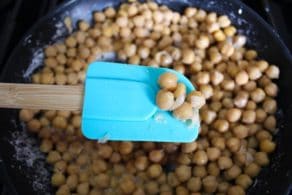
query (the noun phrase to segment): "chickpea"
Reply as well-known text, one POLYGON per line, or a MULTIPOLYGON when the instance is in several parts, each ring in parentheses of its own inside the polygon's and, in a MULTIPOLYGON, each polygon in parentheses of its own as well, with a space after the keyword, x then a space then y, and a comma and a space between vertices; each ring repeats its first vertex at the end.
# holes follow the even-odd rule
POLYGON ((21 111, 20 109, 19 116, 20 120, 25 121, 23 122, 27 122, 30 121, 33 117, 34 115, 32 111, 31 110, 23 109, 21 111))
POLYGON ((261 102, 263 101, 265 97, 265 93, 264 90, 260 89, 262 88, 259 88, 255 89, 255 90, 251 92, 251 96, 252 100, 256 102, 257 103, 261 102))
POLYGON ((277 108, 277 104, 275 100, 273 99, 266 99, 263 103, 263 107, 264 111, 270 114, 274 114, 276 112, 277 108))
POLYGON ((197 142, 190 142, 192 143, 188 143, 182 144, 181 149, 182 152, 185 153, 190 153, 194 152, 197 148, 198 146, 197 142))
POLYGON ((264 89, 267 95, 273 97, 277 96, 278 90, 278 89, 277 85, 273 83, 270 83, 266 85, 264 89))
POLYGON ((211 85, 201 85, 200 88, 201 93, 204 95, 205 99, 208 99, 212 97, 214 93, 213 88, 212 89, 211 85))
POLYGON ((120 143, 119 152, 123 155, 130 154, 132 152, 133 148, 134 147, 132 142, 122 142, 120 143))
POLYGON ((134 164, 135 164, 135 168, 138 170, 142 171, 146 169, 148 165, 148 160, 146 156, 140 156, 138 157, 137 157, 134 164))
POLYGON ((270 79, 278 79, 279 77, 280 71, 278 67, 274 65, 269 66, 266 70, 265 73, 270 79))
POLYGON ((257 152, 254 156, 255 160, 255 164, 256 163, 261 166, 265 166, 269 164, 269 159, 267 153, 263 152, 257 152))
POLYGON ((228 169, 232 167, 232 161, 229 157, 221 156, 220 158, 219 156, 218 162, 217 160, 218 166, 221 170, 228 169))
POLYGON ((148 175, 150 176, 148 177, 155 178, 156 178, 160 176, 162 172, 162 166, 161 168, 160 164, 153 164, 149 166, 147 170, 148 175))
POLYGON ((190 103, 184 102, 184 103, 173 111, 173 115, 177 118, 181 120, 183 120, 190 119, 193 115, 192 105, 190 103))
POLYGON ((98 150, 97 152, 99 156, 105 159, 109 159, 112 155, 113 151, 112 147, 108 145, 105 145, 101 144, 100 146, 99 144, 98 150))
POLYGON ((161 88, 164 89, 169 90, 173 90, 177 87, 177 83, 178 79, 176 75, 172 73, 168 72, 165 73, 161 75, 160 76, 158 82, 161 88))
POLYGON ((260 170, 260 167, 255 163, 251 163, 245 167, 244 172, 245 174, 253 178, 253 177, 257 176, 260 170))
POLYGON ((219 119, 215 121, 214 124, 214 128, 218 131, 222 133, 226 132, 227 130, 228 132, 229 127, 229 123, 225 120, 219 119))
POLYGON ((210 42, 209 38, 207 38, 209 37, 205 35, 201 35, 196 41, 195 44, 197 48, 201 49, 205 49, 209 46, 210 42))
POLYGON ((163 90, 160 90, 157 95, 156 98, 156 103, 160 109, 164 110, 168 110, 173 106, 174 102, 174 94, 171 92, 163 90))
POLYGON ((187 101, 191 103, 192 107, 196 109, 200 109, 204 104, 205 106, 205 101, 206 103, 204 96, 203 98, 203 94, 199 91, 192 91, 192 92, 188 94, 187 99, 187 101))
POLYGON ((75 190, 78 184, 78 179, 77 175, 73 174, 71 175, 69 175, 66 180, 66 184, 69 188, 71 190, 75 190))
POLYGON ((224 175, 227 180, 231 180, 236 178, 241 174, 241 170, 240 167, 236 166, 238 165, 233 165, 230 169, 226 170, 226 173, 225 171, 224 175))
POLYGON ((41 128, 41 124, 39 120, 35 119, 30 120, 27 124, 28 130, 33 133, 39 132, 40 128, 41 128))
POLYGON ((269 139, 265 139, 265 140, 260 141, 260 145, 258 146, 260 146, 260 150, 263 152, 270 153, 274 151, 276 146, 276 144, 270 140, 269 139))
POLYGON ((242 113, 240 109, 236 108, 233 108, 229 109, 226 113, 226 117, 229 122, 237 122, 241 117, 242 113))
POLYGON ((237 185, 233 186, 232 186, 228 188, 227 195, 245 195, 245 192, 243 188, 237 185))
POLYGON ((248 60, 252 60, 256 58, 257 56, 257 52, 254 50, 247 50, 244 55, 244 57, 248 60))
POLYGON ((47 153, 52 150, 53 146, 53 145, 52 141, 48 139, 44 139, 41 144, 40 146, 40 150, 45 153, 47 153))
POLYGON ((196 57, 194 51, 190 49, 186 49, 182 51, 182 62, 186 64, 192 64, 195 60, 196 57))
POLYGON ((172 187, 174 187, 180 184, 180 181, 178 179, 177 174, 176 176, 173 172, 169 172, 171 173, 168 173, 167 178, 167 183, 172 187))
POLYGON ((65 176, 61 173, 56 173, 52 176, 51 181, 52 185, 55 186, 60 186, 64 184, 65 184, 65 176))
POLYGON ((191 167, 190 167, 186 165, 182 165, 178 166, 175 170, 175 173, 179 181, 184 182, 188 180, 191 176, 191 167))
POLYGON ((219 157, 221 153, 221 152, 218 148, 214 147, 210 147, 208 148, 207 149, 207 154, 208 160, 213 161, 217 160, 219 157))
POLYGON ((187 188, 192 192, 197 192, 201 189, 202 183, 200 178, 198 177, 191 177, 187 182, 187 188))
POLYGON ((206 177, 202 180, 203 189, 204 187, 205 192, 210 193, 214 193, 216 191, 218 184, 218 183, 215 176, 212 176, 210 175, 206 177))
POLYGON ((223 193, 227 191, 230 185, 228 182, 226 182, 222 181, 224 182, 219 182, 218 187, 217 189, 219 190, 217 191, 223 193))
POLYGON ((87 182, 83 182, 85 183, 82 183, 77 186, 77 190, 78 194, 84 195, 88 194, 89 190, 89 184, 87 182))
POLYGON ((252 110, 247 110, 243 112, 242 115, 242 122, 247 124, 251 124, 255 122, 256 118, 256 112, 252 110))
POLYGON ((199 165, 205 165, 208 161, 208 156, 204 150, 197 150, 194 154, 192 161, 196 164, 199 165))
POLYGON ((162 150, 153 150, 149 153, 149 157, 150 161, 155 162, 153 163, 158 163, 163 159, 164 155, 164 151, 162 150))
POLYGON ((236 75, 235 80, 238 85, 243 85, 247 83, 249 79, 248 73, 245 72, 245 71, 241 71, 236 75))
POLYGON ((233 137, 231 137, 227 139, 226 144, 228 148, 231 152, 237 152, 240 148, 240 139, 233 137))

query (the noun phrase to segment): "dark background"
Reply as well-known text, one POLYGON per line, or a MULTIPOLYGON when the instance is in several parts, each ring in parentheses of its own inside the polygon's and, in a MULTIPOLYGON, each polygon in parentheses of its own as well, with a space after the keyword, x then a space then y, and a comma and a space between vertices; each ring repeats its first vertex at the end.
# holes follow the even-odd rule
MULTIPOLYGON (((47 14, 51 10, 66 0, 0 0, 0 74, 11 52, 22 37, 35 22, 41 17, 47 14)), ((274 27, 286 44, 288 48, 292 51, 292 20, 291 22, 292 14, 292 0, 241 0, 253 9, 265 19, 268 23, 274 27)), ((3 178, 0 174, 0 195, 5 195, 10 194, 9 186, 3 186, 3 178)), ((0 173, 4 166, 1 166, 2 161, 0 155, 0 173)))

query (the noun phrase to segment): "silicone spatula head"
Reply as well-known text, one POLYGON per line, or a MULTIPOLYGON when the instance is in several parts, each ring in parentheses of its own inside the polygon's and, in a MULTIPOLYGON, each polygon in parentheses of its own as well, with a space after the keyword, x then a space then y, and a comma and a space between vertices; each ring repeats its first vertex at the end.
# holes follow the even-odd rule
POLYGON ((171 72, 177 75, 178 81, 185 84, 188 92, 193 91, 194 87, 190 81, 183 75, 171 69, 150 67, 117 63, 105 62, 95 62, 89 65, 86 76, 82 116, 82 129, 83 135, 89 139, 98 140, 135 141, 173 142, 191 142, 197 138, 199 130, 199 120, 191 126, 186 122, 174 118, 170 112, 159 109, 156 104, 156 94, 160 89, 158 83, 159 76, 166 72, 171 72))

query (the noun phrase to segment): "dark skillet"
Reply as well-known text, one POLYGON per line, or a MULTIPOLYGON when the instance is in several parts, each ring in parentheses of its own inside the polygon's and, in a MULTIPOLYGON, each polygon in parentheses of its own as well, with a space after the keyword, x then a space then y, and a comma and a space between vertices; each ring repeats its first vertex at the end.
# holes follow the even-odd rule
MULTIPOLYGON (((182 10, 185 6, 194 6, 219 13, 229 15, 235 25, 240 29, 242 33, 248 36, 248 43, 249 47, 256 49, 263 58, 279 66, 281 71, 280 78, 278 82, 280 89, 278 100, 279 109, 278 116, 278 124, 279 132, 275 139, 277 142, 277 150, 272 156, 270 165, 263 169, 252 186, 249 190, 249 194, 288 194, 289 188, 292 182, 292 147, 292 59, 288 50, 273 29, 267 24, 255 13, 239 1, 233 0, 196 0, 192 1, 184 0, 180 1, 176 0, 168 1, 164 0, 160 0, 159 3, 165 4, 171 8, 178 11, 182 10)), ((87 0, 81 1, 73 0, 64 4, 53 12, 39 21, 28 33, 15 49, 11 56, 1 77, 1 82, 29 82, 28 78, 23 76, 28 69, 34 57, 41 58, 42 52, 41 48, 56 41, 60 40, 68 34, 65 27, 62 22, 66 16, 70 16, 73 20, 73 25, 80 19, 90 20, 93 11, 102 9, 109 6, 117 6, 121 2, 113 0, 107 1, 87 0)), ((18 112, 15 110, 2 109, 0 112, 0 152, 7 169, 0 170, 1 177, 3 176, 5 181, 10 189, 10 194, 14 194, 14 191, 19 194, 50 194, 53 190, 46 179, 46 175, 42 175, 43 171, 41 168, 50 169, 49 165, 44 165, 44 156, 37 158, 31 167, 26 163, 15 160, 15 155, 23 154, 27 160, 33 156, 22 151, 24 147, 18 146, 18 154, 10 140, 15 140, 15 133, 24 131, 18 119, 18 112)), ((37 146, 26 142, 24 145, 37 150, 37 146)), ((37 67, 41 65, 40 61, 35 60, 34 63, 37 67)), ((32 137, 33 141, 38 139, 32 137)))

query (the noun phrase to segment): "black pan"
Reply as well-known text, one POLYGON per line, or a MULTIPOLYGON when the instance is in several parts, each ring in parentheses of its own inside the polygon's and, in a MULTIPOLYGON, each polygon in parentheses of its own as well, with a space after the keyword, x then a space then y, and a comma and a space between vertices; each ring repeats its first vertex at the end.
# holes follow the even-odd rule
MULTIPOLYGON (((276 151, 272 156, 270 165, 262 170, 249 190, 249 194, 287 194, 292 183, 292 152, 290 152, 292 145, 292 59, 288 50, 280 39, 277 33, 259 16, 239 1, 235 0, 196 0, 192 1, 188 0, 173 0, 169 1, 163 0, 157 1, 166 5, 175 10, 180 11, 187 6, 196 6, 207 10, 229 15, 233 22, 240 30, 244 34, 248 36, 248 46, 257 50, 261 57, 279 66, 281 71, 280 78, 278 82, 280 89, 278 100, 279 109, 278 114, 278 124, 279 132, 276 137, 277 147, 276 151)), ((18 119, 18 112, 15 110, 1 109, 0 112, 0 122, 1 126, 0 135, 0 151, 6 168, 0 172, 9 188, 9 194, 14 194, 14 192, 20 194, 51 194, 53 191, 49 184, 49 178, 48 171, 51 167, 44 163, 44 156, 40 154, 36 156, 35 153, 38 153, 38 140, 29 134, 30 139, 19 139, 27 135, 18 119), (15 157, 25 159, 24 161, 18 161, 15 157), (14 144, 17 144, 17 150, 15 150, 14 144)), ((63 23, 64 18, 69 15, 73 20, 73 25, 80 19, 90 20, 92 15, 92 11, 102 9, 109 6, 118 6, 121 1, 82 0, 84 1, 73 0, 64 4, 47 16, 41 19, 28 33, 15 49, 7 63, 4 71, 1 77, 1 82, 30 82, 28 77, 33 70, 32 63, 37 69, 41 64, 42 52, 41 48, 64 38, 68 33, 63 23)))

